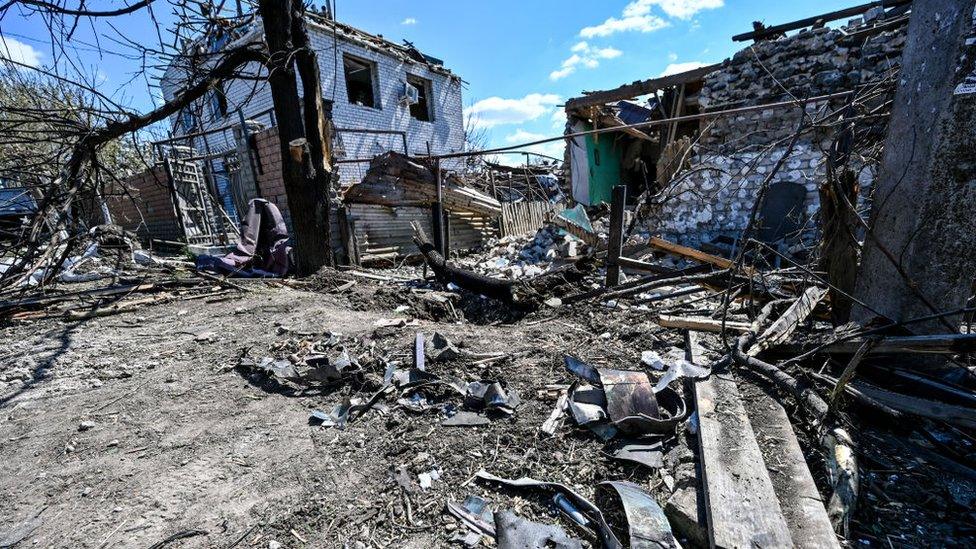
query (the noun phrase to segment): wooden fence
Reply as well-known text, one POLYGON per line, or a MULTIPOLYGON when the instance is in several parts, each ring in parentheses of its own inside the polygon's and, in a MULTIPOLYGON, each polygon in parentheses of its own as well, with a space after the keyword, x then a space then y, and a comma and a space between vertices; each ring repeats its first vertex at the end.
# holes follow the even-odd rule
POLYGON ((500 222, 500 233, 502 237, 514 235, 521 235, 533 233, 549 222, 553 215, 566 207, 561 203, 552 203, 545 201, 524 201, 512 203, 503 201, 500 222))

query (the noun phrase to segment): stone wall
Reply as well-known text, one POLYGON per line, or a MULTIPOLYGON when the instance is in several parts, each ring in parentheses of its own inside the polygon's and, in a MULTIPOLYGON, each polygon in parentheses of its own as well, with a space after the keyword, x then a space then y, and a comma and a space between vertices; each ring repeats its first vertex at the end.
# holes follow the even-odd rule
MULTIPOLYGON (((711 240, 720 234, 735 235, 744 229, 762 183, 786 150, 786 142, 798 126, 802 110, 795 106, 752 111, 702 120, 702 136, 697 145, 691 169, 675 178, 651 213, 656 223, 655 230, 667 237, 691 244, 711 240)), ((849 90, 880 80, 897 69, 906 34, 906 27, 859 39, 845 36, 859 29, 856 24, 842 30, 825 28, 802 31, 794 36, 756 43, 741 50, 720 69, 706 76, 699 100, 702 109, 714 111, 829 95, 849 90)), ((825 177, 825 154, 834 136, 824 131, 812 131, 802 137, 771 183, 788 182, 803 185, 807 191, 803 206, 804 226, 813 228, 811 220, 819 208, 818 186, 825 177)), ((810 116, 843 106, 843 100, 809 102, 805 107, 810 116)), ((866 195, 873 178, 874 166, 859 166, 862 195, 866 195)))

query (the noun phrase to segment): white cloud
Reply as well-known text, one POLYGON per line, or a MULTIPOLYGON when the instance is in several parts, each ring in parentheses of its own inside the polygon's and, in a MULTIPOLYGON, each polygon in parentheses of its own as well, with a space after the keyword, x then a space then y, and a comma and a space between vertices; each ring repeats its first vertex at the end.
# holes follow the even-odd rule
POLYGON ((566 77, 574 73, 575 71, 575 67, 565 67, 560 69, 552 71, 549 76, 550 80, 556 81, 566 77))
POLYGON ((620 17, 610 17, 599 25, 584 27, 579 34, 583 38, 603 37, 622 32, 634 31, 644 33, 649 33, 668 26, 668 22, 659 16, 651 13, 653 6, 657 6, 669 17, 686 20, 703 10, 720 8, 724 5, 724 0, 634 0, 625 6, 620 17))
POLYGON ((505 137, 505 141, 508 143, 520 143, 541 140, 551 136, 537 133, 529 132, 519 127, 515 132, 505 137))
POLYGON ((660 75, 661 77, 684 72, 689 71, 706 66, 708 64, 698 61, 689 61, 691 62, 673 63, 669 64, 660 75))
POLYGON ((561 102, 561 97, 554 94, 544 94, 534 93, 518 99, 512 99, 495 96, 484 99, 465 109, 465 118, 469 117, 482 126, 488 128, 506 124, 518 124, 537 119, 552 112, 556 105, 561 102))
POLYGON ((558 130, 562 130, 565 128, 567 117, 565 110, 561 109, 555 109, 550 118, 552 122, 552 127, 558 130))
POLYGON ((611 17, 599 25, 585 27, 581 29, 579 35, 585 38, 604 37, 620 32, 633 31, 644 33, 649 33, 667 27, 668 23, 660 17, 653 15, 641 15, 639 16, 632 16, 619 19, 615 17, 611 17))
POLYGON ((678 56, 675 52, 670 52, 667 57, 670 62, 674 62, 678 60, 678 56))
POLYGON ((0 59, 6 59, 33 67, 40 66, 40 60, 43 55, 41 52, 29 45, 9 37, 0 36, 0 59))
POLYGON ((401 23, 401 25, 414 25, 418 23, 418 19, 411 17, 406 17, 401 23))
POLYGON ((656 5, 670 17, 681 19, 688 19, 699 12, 709 9, 716 9, 724 6, 724 0, 635 0, 626 6, 623 13, 625 17, 630 16, 638 16, 650 14, 651 6, 656 5))
POLYGON ((618 57, 622 54, 622 51, 611 47, 608 47, 594 50, 596 57, 603 59, 612 59, 618 57))
POLYGON ((563 61, 560 68, 550 73, 550 79, 554 81, 564 78, 574 73, 579 65, 586 68, 593 69, 598 67, 601 59, 612 59, 622 55, 622 51, 611 47, 599 48, 593 48, 587 42, 583 41, 574 45, 571 49, 572 55, 563 61))
MULTIPOLYGON (((562 159, 564 154, 565 144, 563 140, 529 146, 519 149, 533 152, 558 159, 562 159)), ((505 143, 512 144, 525 143, 554 137, 557 135, 546 135, 527 131, 519 127, 514 133, 507 135, 504 139, 505 143)), ((509 157, 504 160, 513 165, 521 164, 522 159, 514 155, 500 155, 503 157, 509 157)))

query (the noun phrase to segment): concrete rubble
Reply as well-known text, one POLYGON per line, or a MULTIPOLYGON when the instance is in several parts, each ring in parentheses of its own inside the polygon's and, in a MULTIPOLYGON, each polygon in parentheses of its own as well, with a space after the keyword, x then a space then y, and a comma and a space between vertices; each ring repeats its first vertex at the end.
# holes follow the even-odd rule
MULTIPOLYGON (((403 133, 403 152, 387 150, 364 159, 360 181, 328 190, 335 228, 329 262, 314 272, 295 272, 302 244, 290 229, 302 223, 272 196, 252 200, 254 214, 206 235, 192 233, 199 209, 156 197, 178 217, 183 240, 156 239, 148 225, 96 225, 42 251, 42 259, 0 292, 0 494, 0 547, 37 546, 336 547, 664 548, 699 547, 948 547, 976 545, 976 332, 976 295, 954 309, 930 307, 924 316, 889 317, 875 311, 855 284, 862 248, 879 238, 876 191, 892 158, 884 152, 905 101, 898 84, 913 51, 910 18, 921 12, 918 0, 872 3, 772 27, 760 22, 735 39, 752 43, 722 63, 583 94, 565 101, 567 158, 509 167, 471 151, 412 153, 403 133), (852 314, 854 304, 878 314, 852 314)), ((369 45, 456 82, 439 60, 341 24, 319 11, 312 20, 360 46, 369 45)), ((271 131, 237 143, 250 159, 279 154, 271 131)), ((169 156, 164 175, 172 186, 200 160, 169 156)), ((917 289, 912 270, 894 261, 907 287, 917 289)), ((0 282, 19 256, 10 252, 0 264, 0 282)), ((358 107, 368 107, 370 89, 360 80, 358 107)), ((262 177, 284 178, 279 157, 262 177)), ((970 165, 964 161, 950 171, 964 181, 970 165)), ((940 265, 964 264, 963 250, 940 265)), ((296 159, 305 158, 301 143, 289 142, 296 159)), ((950 237, 959 226, 938 219, 950 237)))

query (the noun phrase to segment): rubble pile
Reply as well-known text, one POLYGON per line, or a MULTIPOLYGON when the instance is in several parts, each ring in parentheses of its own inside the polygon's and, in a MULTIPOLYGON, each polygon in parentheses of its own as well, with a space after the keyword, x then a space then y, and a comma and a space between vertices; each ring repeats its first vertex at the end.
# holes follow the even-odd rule
MULTIPOLYGON (((904 158, 882 150, 889 117, 926 86, 898 86, 891 70, 900 62, 911 3, 902 0, 847 9, 772 29, 754 22, 754 44, 727 62, 594 93, 566 103, 585 104, 567 118, 570 168, 592 176, 579 203, 566 206, 552 167, 518 168, 474 185, 442 171, 441 159, 388 152, 374 159, 365 180, 347 190, 337 229, 346 256, 335 263, 299 255, 296 265, 322 267, 315 275, 291 279, 284 217, 250 215, 236 253, 192 263, 143 251, 132 235, 114 226, 97 227, 62 247, 58 262, 46 256, 13 289, 0 292, 0 330, 13 341, 0 374, 0 439, 5 440, 0 492, 17 496, 0 500, 0 548, 67 532, 88 537, 97 525, 103 547, 119 532, 156 549, 190 537, 207 546, 482 547, 516 548, 849 547, 976 546, 976 301, 972 250, 932 241, 966 242, 968 203, 954 200, 972 166, 967 155, 941 157, 892 181, 904 158), (889 187, 900 208, 860 217, 872 184, 889 187), (611 131, 638 140, 625 148, 629 175, 598 159, 622 144, 611 131), (357 252, 356 223, 393 240, 357 252), (459 237, 461 225, 483 234, 512 234, 476 248, 459 237), (885 245, 913 228, 918 238, 895 251, 885 245), (365 256, 394 262, 388 270, 362 268, 365 256), (863 13, 855 25, 831 30, 824 24, 863 13), (932 191, 917 212, 907 189, 932 191), (646 163, 669 147, 676 165, 646 163), (653 95, 654 110, 619 100, 653 95), (575 140, 605 134, 598 150, 575 140), (884 270, 867 260, 881 252, 884 270), (166 530, 154 546, 141 542, 166 530)), ((914 137, 935 150, 958 137, 936 126, 914 137)), ((941 110, 976 114, 966 86, 941 110)), ((933 28, 944 13, 925 10, 922 28, 933 28)), ((976 33, 959 42, 976 49, 976 33)))
POLYGON ((489 242, 487 250, 475 257, 463 259, 460 263, 481 274, 499 276, 512 280, 535 277, 543 274, 565 262, 574 260, 586 254, 590 248, 581 239, 555 226, 549 225, 542 228, 533 236, 508 236, 489 242))

